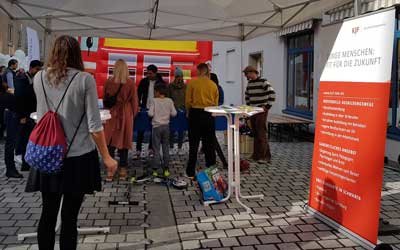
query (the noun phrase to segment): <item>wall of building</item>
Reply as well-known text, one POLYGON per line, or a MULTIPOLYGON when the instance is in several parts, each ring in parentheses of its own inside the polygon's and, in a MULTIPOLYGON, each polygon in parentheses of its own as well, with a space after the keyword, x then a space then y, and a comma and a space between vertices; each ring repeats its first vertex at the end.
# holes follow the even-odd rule
MULTIPOLYGON (((242 43, 242 56, 237 52, 234 65, 235 78, 240 79, 243 83, 243 88, 245 88, 247 82, 241 73, 241 69, 247 65, 249 60, 249 54, 259 52, 263 52, 263 77, 267 78, 273 85, 277 94, 277 100, 270 113, 279 114, 286 108, 286 72, 287 68, 286 63, 286 49, 285 40, 273 33, 246 41, 242 43), (240 64, 240 58, 242 59, 240 64)), ((341 27, 341 23, 323 26, 319 24, 314 31, 314 90, 314 116, 313 120, 315 121, 318 100, 319 80, 328 57, 341 27)), ((229 84, 225 83, 225 75, 227 63, 224 55, 229 50, 234 49, 240 51, 240 42, 231 43, 227 42, 214 42, 214 49, 215 61, 213 61, 214 71, 219 75, 225 90, 225 94, 229 100, 233 99, 238 100, 242 94, 239 90, 239 86, 235 85, 235 88, 228 88, 229 84)), ((397 161, 400 153, 400 142, 388 139, 386 140, 386 156, 392 161, 397 161)), ((239 104, 237 101, 232 104, 239 104)))
POLYGON ((41 46, 41 57, 44 58, 44 37, 45 33, 41 27, 32 21, 28 21, 24 22, 12 20, 7 16, 4 12, 0 11, 0 22, 2 26, 2 29, 0 29, 0 53, 13 55, 16 50, 20 49, 27 53, 27 44, 26 31, 26 27, 29 27, 37 31, 41 46), (8 30, 9 24, 13 25, 12 39, 13 43, 11 44, 8 43, 9 39, 8 30))
POLYGON ((241 62, 241 42, 213 42, 213 50, 212 71, 216 73, 219 79, 220 84, 224 90, 224 94, 225 98, 224 104, 228 105, 232 104, 234 105, 238 105, 242 104, 242 89, 241 62))

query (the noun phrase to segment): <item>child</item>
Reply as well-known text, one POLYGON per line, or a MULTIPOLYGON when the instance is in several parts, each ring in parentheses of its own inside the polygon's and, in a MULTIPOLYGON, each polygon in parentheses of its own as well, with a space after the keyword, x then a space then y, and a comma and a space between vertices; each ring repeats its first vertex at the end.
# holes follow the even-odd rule
POLYGON ((167 86, 164 84, 157 84, 154 89, 155 97, 150 105, 148 113, 149 117, 152 117, 152 123, 153 127, 152 134, 152 140, 154 153, 154 157, 152 163, 153 172, 153 176, 159 176, 157 171, 162 161, 163 174, 166 178, 170 175, 169 170, 169 129, 170 117, 176 116, 177 112, 171 99, 166 97, 168 90, 167 86), (162 146, 163 157, 161 162, 160 150, 160 146, 162 146))

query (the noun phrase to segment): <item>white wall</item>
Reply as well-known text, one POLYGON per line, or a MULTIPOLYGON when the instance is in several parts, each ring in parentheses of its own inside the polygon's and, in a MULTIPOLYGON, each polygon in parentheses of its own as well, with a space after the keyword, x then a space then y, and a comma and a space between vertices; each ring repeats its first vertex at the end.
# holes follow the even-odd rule
MULTIPOLYGON (((266 35, 243 42, 243 55, 242 59, 243 67, 247 66, 249 61, 249 55, 258 52, 263 52, 263 73, 262 77, 267 79, 272 85, 275 90, 277 97, 276 101, 270 112, 278 115, 286 106, 286 63, 286 53, 284 40, 279 37, 274 33, 271 33, 266 35)), ((247 81, 243 76, 244 88, 247 86, 247 81)))
POLYGON ((213 42, 213 50, 212 71, 217 74, 220 84, 224 90, 224 94, 225 98, 224 104, 228 105, 232 104, 234 105, 238 105, 242 104, 242 92, 241 63, 241 42, 213 42), (227 63, 227 56, 228 52, 231 59, 227 63), (228 71, 232 72, 228 77, 228 71), (228 64, 230 69, 228 70, 228 64))
POLYGON ((286 97, 285 70, 286 72, 285 59, 285 46, 283 41, 274 34, 269 34, 264 36, 249 40, 242 43, 242 49, 240 42, 214 42, 213 49, 213 71, 217 73, 221 84, 223 86, 225 93, 225 104, 244 104, 244 91, 247 85, 247 79, 245 79, 242 73, 243 68, 247 66, 249 61, 249 55, 258 52, 263 52, 263 77, 269 80, 273 86, 277 94, 277 100, 270 113, 280 113, 285 107, 286 97), (235 70, 234 83, 228 83, 226 74, 228 62, 226 60, 227 51, 235 49, 235 61, 231 65, 235 70))

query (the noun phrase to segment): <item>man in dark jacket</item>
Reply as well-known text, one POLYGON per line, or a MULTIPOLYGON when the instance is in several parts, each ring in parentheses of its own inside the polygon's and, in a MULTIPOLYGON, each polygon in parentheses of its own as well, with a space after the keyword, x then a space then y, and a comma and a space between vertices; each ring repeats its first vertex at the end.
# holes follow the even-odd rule
POLYGON ((31 113, 36 112, 36 98, 33 87, 33 79, 36 73, 40 71, 43 67, 43 63, 37 60, 33 60, 30 64, 29 72, 22 73, 17 75, 14 83, 15 89, 14 93, 16 100, 16 112, 18 116, 19 122, 18 131, 19 131, 17 139, 16 154, 18 155, 22 154, 22 164, 21 171, 27 171, 30 169, 29 165, 25 162, 24 157, 29 137, 33 129, 34 125, 34 121, 30 117, 31 113))
POLYGON ((6 167, 6 178, 22 178, 24 177, 17 171, 15 164, 14 158, 15 144, 17 132, 18 121, 17 116, 15 111, 16 103, 14 94, 10 93, 8 86, 3 82, 4 78, 2 77, 0 87, 0 108, 5 110, 4 117, 7 131, 7 135, 6 140, 4 147, 4 159, 6 167))
POLYGON ((16 76, 16 71, 18 67, 18 61, 15 59, 11 59, 8 63, 8 68, 7 68, 5 73, 2 75, 3 83, 6 83, 7 85, 10 89, 14 89, 14 80, 16 76))
MULTIPOLYGON (((146 78, 142 79, 138 87, 138 94, 139 106, 141 109, 141 111, 148 109, 154 97, 154 86, 158 84, 166 84, 158 73, 158 69, 154 64, 147 66, 146 78)), ((136 147, 136 154, 137 158, 140 158, 144 136, 145 131, 139 131, 138 133, 136 147)), ((149 147, 149 153, 152 157, 152 147, 151 140, 150 138, 149 147)))

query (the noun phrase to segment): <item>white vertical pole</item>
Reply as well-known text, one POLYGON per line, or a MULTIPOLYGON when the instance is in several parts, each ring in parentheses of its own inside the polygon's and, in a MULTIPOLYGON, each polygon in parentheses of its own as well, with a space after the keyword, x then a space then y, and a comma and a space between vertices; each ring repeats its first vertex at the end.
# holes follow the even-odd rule
POLYGON ((360 5, 360 0, 354 0, 354 16, 356 16, 360 15, 361 6, 360 5))

